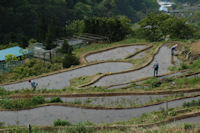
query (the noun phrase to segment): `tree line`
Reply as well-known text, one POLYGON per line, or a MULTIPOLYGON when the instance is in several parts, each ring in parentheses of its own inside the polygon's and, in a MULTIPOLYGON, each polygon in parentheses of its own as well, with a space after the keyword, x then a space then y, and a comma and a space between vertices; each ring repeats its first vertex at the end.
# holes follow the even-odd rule
POLYGON ((82 19, 86 17, 95 17, 93 16, 101 17, 105 17, 128 16, 132 22, 136 22, 142 19, 148 13, 152 11, 157 11, 158 6, 155 0, 95 0, 0 0, 0 44, 7 44, 10 42, 18 42, 22 47, 26 47, 28 43, 27 42, 30 38, 34 38, 40 41, 48 41, 47 36, 57 37, 66 36, 65 27, 66 22, 74 20, 82 19), (53 31, 53 34, 49 32, 49 31, 53 31))

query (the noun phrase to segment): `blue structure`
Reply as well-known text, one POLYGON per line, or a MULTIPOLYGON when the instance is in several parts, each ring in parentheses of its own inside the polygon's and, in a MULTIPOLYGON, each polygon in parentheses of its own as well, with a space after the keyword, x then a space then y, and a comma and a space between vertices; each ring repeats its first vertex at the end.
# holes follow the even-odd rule
POLYGON ((159 9, 159 11, 168 12, 168 8, 165 6, 161 6, 159 9))
POLYGON ((30 52, 27 50, 21 48, 17 46, 16 47, 8 48, 9 49, 0 50, 0 62, 4 62, 5 60, 6 55, 7 55, 11 54, 17 56, 15 57, 19 57, 23 55, 28 55, 30 52))

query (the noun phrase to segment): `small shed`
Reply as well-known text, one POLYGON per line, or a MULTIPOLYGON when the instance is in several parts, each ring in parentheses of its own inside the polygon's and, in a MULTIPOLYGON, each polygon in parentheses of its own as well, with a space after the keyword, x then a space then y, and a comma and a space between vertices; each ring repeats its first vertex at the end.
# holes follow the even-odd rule
POLYGON ((10 54, 13 55, 15 55, 17 57, 21 57, 21 56, 30 54, 30 52, 28 50, 20 48, 21 47, 16 46, 14 47, 9 48, 1 50, 0 51, 0 62, 4 62, 6 60, 6 56, 10 54))

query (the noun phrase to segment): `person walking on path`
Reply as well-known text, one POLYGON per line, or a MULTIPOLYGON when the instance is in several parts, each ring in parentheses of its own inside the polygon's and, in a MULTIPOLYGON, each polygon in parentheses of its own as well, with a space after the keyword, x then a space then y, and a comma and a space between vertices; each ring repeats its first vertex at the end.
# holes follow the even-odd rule
POLYGON ((31 80, 29 80, 29 84, 30 83, 33 90, 34 91, 35 91, 37 86, 38 86, 38 83, 35 82, 31 80))
POLYGON ((158 73, 159 65, 157 61, 154 63, 153 70, 154 68, 154 77, 157 77, 158 75, 158 73))
POLYGON ((171 49, 171 55, 174 56, 174 52, 176 49, 178 45, 177 43, 176 45, 172 46, 171 49))

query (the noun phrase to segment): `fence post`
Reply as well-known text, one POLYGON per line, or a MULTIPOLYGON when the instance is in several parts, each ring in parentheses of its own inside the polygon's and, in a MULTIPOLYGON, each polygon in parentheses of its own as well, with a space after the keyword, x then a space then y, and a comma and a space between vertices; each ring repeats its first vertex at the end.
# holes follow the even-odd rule
POLYGON ((32 133, 32 126, 30 124, 28 125, 29 133, 32 133))

